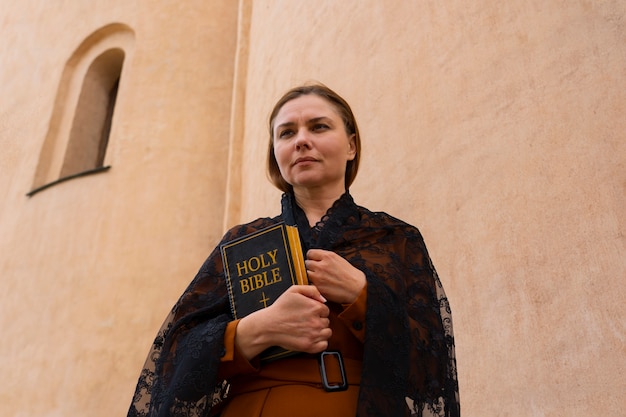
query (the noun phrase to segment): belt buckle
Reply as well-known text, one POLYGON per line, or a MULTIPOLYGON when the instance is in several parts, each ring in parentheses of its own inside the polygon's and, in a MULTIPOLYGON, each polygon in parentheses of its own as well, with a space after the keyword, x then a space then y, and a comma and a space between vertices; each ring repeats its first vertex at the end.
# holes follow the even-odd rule
POLYGON ((320 353, 319 358, 319 365, 322 383, 324 390, 328 392, 332 392, 343 391, 348 389, 348 383, 341 353, 338 351, 325 351, 320 353), (337 360, 339 367, 342 381, 338 384, 329 384, 326 368, 325 356, 333 357, 337 360))

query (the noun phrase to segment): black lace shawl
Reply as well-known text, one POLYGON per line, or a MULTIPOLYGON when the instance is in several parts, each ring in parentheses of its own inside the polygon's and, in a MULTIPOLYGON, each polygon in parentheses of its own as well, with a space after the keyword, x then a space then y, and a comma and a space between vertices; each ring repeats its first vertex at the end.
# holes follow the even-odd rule
MULTIPOLYGON (((298 225, 305 249, 320 248, 334 251, 365 273, 367 280, 367 306, 363 364, 357 415, 361 417, 389 416, 458 417, 460 413, 451 313, 447 298, 427 252, 423 239, 418 229, 384 213, 370 211, 355 204, 348 192, 337 201, 316 227, 310 228, 303 212, 296 204, 292 195, 283 195, 282 214, 274 218, 263 218, 233 228, 226 233, 222 243, 283 220, 298 225)), ((208 416, 213 405, 221 400, 228 388, 227 381, 217 381, 217 372, 223 350, 223 336, 227 323, 232 320, 218 244, 202 266, 196 276, 175 305, 158 333, 140 376, 128 415, 157 417, 174 416, 208 416)))

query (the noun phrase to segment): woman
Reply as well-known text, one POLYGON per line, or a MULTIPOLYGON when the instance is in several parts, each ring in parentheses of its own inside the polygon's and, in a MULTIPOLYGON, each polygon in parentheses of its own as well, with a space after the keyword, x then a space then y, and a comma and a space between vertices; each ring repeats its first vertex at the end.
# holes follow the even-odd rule
POLYGON ((460 416, 451 317, 448 303, 418 229, 384 213, 370 211, 355 204, 348 190, 358 170, 361 149, 358 127, 348 103, 328 87, 317 84, 292 88, 277 102, 269 120, 268 170, 271 181, 282 191, 281 214, 273 218, 261 218, 228 231, 221 242, 226 242, 282 221, 298 227, 306 257, 305 265, 311 286, 292 286, 268 307, 235 321, 230 312, 219 244, 170 313, 156 339, 138 383, 128 416, 300 416, 460 416), (270 362, 261 362, 259 354, 273 345, 301 353, 270 362))

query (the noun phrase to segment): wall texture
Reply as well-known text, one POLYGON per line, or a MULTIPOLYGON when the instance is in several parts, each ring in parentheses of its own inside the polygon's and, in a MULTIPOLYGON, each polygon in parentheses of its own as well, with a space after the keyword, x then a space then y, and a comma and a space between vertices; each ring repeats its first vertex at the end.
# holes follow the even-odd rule
POLYGON ((0 78, 2 93, 0 112, 0 230, 0 315, 2 334, 0 345, 0 416, 124 416, 148 348, 164 316, 222 234, 225 188, 227 172, 229 124, 236 44, 238 4, 231 1, 77 1, 54 2, 29 0, 22 2, 2 1, 0 16, 2 28, 0 78), (42 145, 46 136, 62 73, 75 49, 91 34, 112 23, 122 23, 134 31, 134 44, 124 62, 106 161, 110 171, 64 182, 29 197, 42 145))
POLYGON ((363 140, 362 170, 351 191, 358 203, 374 210, 384 210, 421 228, 451 302, 455 324, 462 407, 465 416, 620 416, 626 406, 626 237, 626 3, 619 0, 595 2, 581 0, 506 2, 483 0, 471 2, 346 0, 342 1, 188 0, 184 2, 71 0, 61 2, 0 0, 0 85, 4 86, 0 108, 0 320, 3 336, 0 345, 0 414, 8 416, 124 416, 145 354, 164 316, 226 228, 257 217, 279 213, 278 194, 265 179, 266 118, 275 100, 290 86, 311 80, 323 81, 349 99, 359 121, 363 140), (66 63, 85 38, 110 23, 126 24, 134 34, 132 50, 124 65, 106 161, 108 172, 67 181, 28 198, 66 63))

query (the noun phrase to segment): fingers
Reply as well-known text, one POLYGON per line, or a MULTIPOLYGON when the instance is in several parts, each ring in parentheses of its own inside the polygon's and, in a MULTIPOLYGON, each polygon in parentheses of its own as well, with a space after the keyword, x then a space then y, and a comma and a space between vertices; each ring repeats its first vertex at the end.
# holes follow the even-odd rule
POLYGON ((332 335, 329 316, 331 311, 326 304, 326 300, 314 285, 292 285, 272 305, 260 311, 267 313, 264 317, 264 321, 266 328, 264 335, 268 338, 271 345, 277 345, 290 350, 312 353, 317 353, 324 350, 328 345, 328 341, 332 335))
POLYGON ((318 266, 320 262, 324 261, 324 259, 330 256, 335 255, 334 252, 318 249, 311 249, 306 252, 305 266, 308 271, 315 271, 315 267, 318 266))
POLYGON ((321 260, 325 251, 326 250, 318 249, 309 249, 306 254, 306 259, 313 260, 321 260))
POLYGON ((327 299, 323 297, 318 289, 313 285, 294 285, 287 290, 289 291, 296 292, 300 294, 304 295, 309 298, 313 299, 322 303, 326 303, 327 299))
POLYGON ((308 353, 318 353, 328 348, 329 341, 332 335, 332 330, 328 327, 327 327, 320 330, 316 338, 307 343, 306 342, 302 344, 299 350, 308 353))
POLYGON ((314 274, 318 272, 323 273, 328 273, 331 271, 343 268, 351 264, 343 258, 334 252, 320 249, 311 249, 306 253, 305 266, 307 272, 314 274))
POLYGON ((307 252, 307 257, 305 264, 309 280, 318 289, 325 299, 338 303, 350 303, 354 302, 366 283, 366 277, 364 272, 354 266, 347 260, 334 252, 318 249, 312 249, 307 252))

